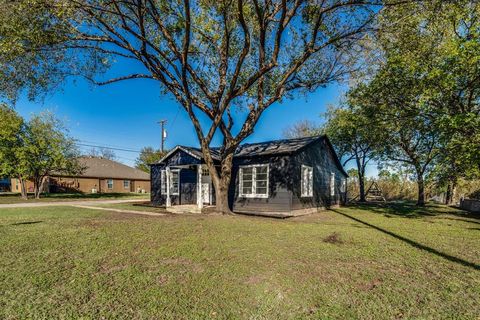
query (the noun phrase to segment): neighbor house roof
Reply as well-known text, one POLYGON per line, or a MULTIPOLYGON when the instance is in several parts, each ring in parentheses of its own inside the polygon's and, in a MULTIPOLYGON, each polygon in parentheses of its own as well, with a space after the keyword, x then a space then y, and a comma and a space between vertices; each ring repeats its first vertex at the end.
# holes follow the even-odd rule
POLYGON ((80 174, 76 176, 80 177, 105 178, 119 179, 138 180, 150 180, 150 175, 143 171, 120 163, 115 161, 97 157, 80 157, 79 162, 81 166, 85 170, 80 174))

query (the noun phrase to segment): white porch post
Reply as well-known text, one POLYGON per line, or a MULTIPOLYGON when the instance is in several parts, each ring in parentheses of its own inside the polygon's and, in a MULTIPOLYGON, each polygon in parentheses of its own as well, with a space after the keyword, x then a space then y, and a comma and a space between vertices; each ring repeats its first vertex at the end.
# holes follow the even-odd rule
POLYGON ((201 209, 203 208, 202 189, 202 165, 197 165, 197 206, 200 210, 201 209))
POLYGON ((171 207, 170 189, 170 178, 171 174, 170 172, 170 168, 168 165, 166 168, 165 174, 166 172, 166 207, 171 207))

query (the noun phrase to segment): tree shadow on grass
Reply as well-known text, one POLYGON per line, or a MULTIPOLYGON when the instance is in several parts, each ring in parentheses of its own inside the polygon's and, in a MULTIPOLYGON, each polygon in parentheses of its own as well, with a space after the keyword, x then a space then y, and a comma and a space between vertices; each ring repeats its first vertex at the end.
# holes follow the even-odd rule
MULTIPOLYGON (((480 215, 459 209, 437 204, 429 203, 424 207, 418 207, 413 202, 403 201, 395 201, 397 202, 379 203, 355 203, 352 207, 376 213, 382 214, 387 217, 395 216, 409 218, 414 218, 433 217, 446 214, 469 219, 480 219, 480 215)), ((479 222, 464 220, 465 221, 475 223, 479 222)))
POLYGON ((41 223, 44 221, 25 221, 27 222, 22 222, 12 223, 11 225, 17 226, 18 225, 28 225, 41 223))
POLYGON ((445 259, 450 261, 476 270, 480 270, 480 265, 462 259, 454 256, 449 255, 440 251, 404 237, 392 232, 369 223, 361 220, 352 216, 335 209, 331 210, 343 216, 353 220, 361 224, 365 225, 383 233, 384 233, 404 242, 418 249, 426 251, 434 254, 445 259))

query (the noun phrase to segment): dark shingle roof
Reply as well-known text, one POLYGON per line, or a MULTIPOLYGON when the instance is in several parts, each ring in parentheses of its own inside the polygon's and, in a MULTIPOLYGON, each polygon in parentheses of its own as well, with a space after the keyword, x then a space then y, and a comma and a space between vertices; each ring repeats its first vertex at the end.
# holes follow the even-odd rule
MULTIPOLYGON (((177 148, 181 149, 198 159, 203 159, 203 155, 201 149, 199 148, 183 146, 177 146, 177 148)), ((220 160, 221 158, 219 152, 219 148, 211 148, 210 151, 211 149, 212 158, 215 160, 220 160)), ((168 155, 165 157, 166 158, 168 155)))
POLYGON ((277 140, 259 143, 255 143, 249 144, 247 143, 240 146, 235 153, 235 157, 244 157, 259 156, 281 154, 286 154, 295 152, 313 142, 318 140, 325 136, 314 136, 312 137, 298 138, 277 140))
POLYGON ((78 176, 84 177, 107 178, 127 179, 134 180, 150 180, 150 175, 144 171, 134 168, 128 166, 114 161, 102 158, 92 157, 82 157, 78 159, 80 164, 85 170, 78 176))
MULTIPOLYGON (((234 156, 236 158, 244 158, 260 156, 268 156, 294 153, 314 142, 322 139, 326 141, 333 153, 334 159, 338 166, 346 176, 347 174, 344 170, 329 140, 324 134, 320 136, 314 136, 310 137, 286 139, 257 143, 246 143, 238 147, 238 148, 234 156)), ((158 163, 161 163, 168 158, 179 149, 198 159, 203 159, 203 155, 201 149, 199 148, 183 146, 178 146, 172 150, 158 163)), ((211 148, 211 151, 213 159, 220 161, 221 158, 220 153, 220 148, 211 148)))

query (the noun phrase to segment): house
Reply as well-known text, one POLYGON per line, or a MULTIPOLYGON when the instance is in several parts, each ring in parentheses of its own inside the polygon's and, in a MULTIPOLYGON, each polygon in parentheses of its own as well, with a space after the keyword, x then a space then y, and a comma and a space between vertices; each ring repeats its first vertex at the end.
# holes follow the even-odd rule
MULTIPOLYGON (((232 211, 238 213, 280 216, 293 216, 313 212, 321 208, 326 208, 342 204, 346 201, 346 182, 347 176, 327 136, 312 137, 281 140, 241 145, 234 155, 231 182, 229 189, 229 204, 232 211)), ((177 146, 157 163, 151 165, 151 175, 152 187, 151 200, 154 205, 164 206, 194 204, 201 208, 205 205, 215 205, 215 192, 200 149, 182 146, 177 146)), ((219 148, 212 148, 212 154, 215 162, 220 163, 219 148)))
MULTIPOLYGON (((68 175, 51 175, 47 180, 44 187, 46 191, 53 193, 68 192, 95 193, 126 193, 130 192, 145 193, 150 192, 150 177, 148 173, 112 160, 95 157, 81 157, 79 160, 80 166, 84 169, 82 173, 74 176, 68 175)), ((20 192, 20 185, 18 179, 12 179, 12 192, 20 192)), ((28 192, 33 192, 33 182, 27 181, 26 186, 28 192)))

